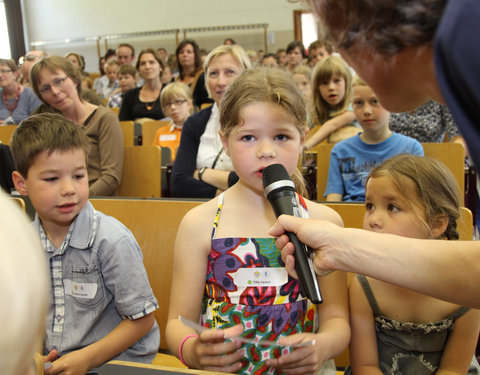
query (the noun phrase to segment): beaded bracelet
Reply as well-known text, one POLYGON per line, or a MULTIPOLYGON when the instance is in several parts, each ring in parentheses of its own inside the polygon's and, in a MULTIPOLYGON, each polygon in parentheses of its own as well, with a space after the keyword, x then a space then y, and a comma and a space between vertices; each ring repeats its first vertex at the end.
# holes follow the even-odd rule
POLYGON ((196 334, 191 334, 186 336, 185 336, 182 340, 179 346, 179 358, 182 363, 186 366, 189 367, 184 360, 182 353, 182 350, 185 343, 188 339, 193 337, 196 338, 199 336, 196 334))

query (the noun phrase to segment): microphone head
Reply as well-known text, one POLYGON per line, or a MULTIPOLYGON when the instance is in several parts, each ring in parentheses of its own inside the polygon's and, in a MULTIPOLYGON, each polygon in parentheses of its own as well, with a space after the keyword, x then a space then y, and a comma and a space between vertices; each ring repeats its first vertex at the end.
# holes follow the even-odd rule
POLYGON ((273 164, 266 167, 263 171, 262 175, 265 197, 272 191, 279 188, 295 190, 295 186, 288 173, 284 166, 281 164, 273 164))

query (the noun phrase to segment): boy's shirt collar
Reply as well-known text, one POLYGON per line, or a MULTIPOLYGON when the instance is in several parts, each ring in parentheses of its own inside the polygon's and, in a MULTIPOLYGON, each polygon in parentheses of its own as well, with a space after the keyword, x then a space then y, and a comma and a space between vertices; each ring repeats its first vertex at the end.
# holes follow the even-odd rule
MULTIPOLYGON (((98 219, 97 213, 90 202, 88 200, 84 207, 73 221, 66 236, 58 250, 58 254, 63 254, 69 245, 70 246, 81 250, 85 249, 89 249, 92 245, 95 239, 97 229, 98 219)), ((40 218, 36 215, 33 225, 40 234, 41 240, 45 250, 50 253, 55 252, 55 248, 48 239, 41 223, 40 218)))

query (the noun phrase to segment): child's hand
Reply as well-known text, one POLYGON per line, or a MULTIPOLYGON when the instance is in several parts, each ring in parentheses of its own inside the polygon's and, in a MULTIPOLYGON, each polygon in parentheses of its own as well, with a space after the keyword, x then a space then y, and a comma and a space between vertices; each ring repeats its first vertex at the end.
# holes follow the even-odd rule
POLYGON ((52 362, 57 359, 58 355, 58 351, 54 349, 52 350, 51 350, 47 356, 43 356, 43 363, 52 362))
POLYGON ((292 346, 308 341, 315 341, 315 345, 309 345, 296 348, 290 353, 275 359, 268 359, 266 363, 268 366, 275 367, 279 373, 292 374, 312 374, 312 375, 316 373, 322 364, 327 358, 323 358, 319 343, 317 339, 317 335, 309 333, 303 333, 299 334, 295 334, 287 337, 281 337, 278 344, 292 346))
MULTIPOLYGON (((67 375, 85 375, 89 369, 88 361, 85 354, 84 354, 81 349, 67 354, 54 361, 49 369, 45 370, 45 375, 54 375, 58 374, 67 375)), ((51 355, 53 351, 52 350, 47 357, 51 355)))
MULTIPOLYGON (((204 370, 219 372, 233 373, 237 372, 241 369, 242 365, 240 361, 244 355, 243 351, 238 349, 242 346, 242 342, 231 341, 227 338, 239 335, 244 331, 242 325, 237 325, 226 329, 205 330, 200 333, 198 338, 192 341, 193 346, 190 352, 193 356, 187 358, 187 363, 191 364, 192 367, 204 370)), ((186 344, 183 350, 184 358, 186 355, 186 344)))

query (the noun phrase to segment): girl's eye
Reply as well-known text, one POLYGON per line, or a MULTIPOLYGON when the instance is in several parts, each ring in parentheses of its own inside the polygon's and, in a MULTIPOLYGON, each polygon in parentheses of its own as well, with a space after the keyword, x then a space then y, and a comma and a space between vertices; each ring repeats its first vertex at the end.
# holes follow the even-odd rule
POLYGON ((249 142, 254 140, 254 136, 250 135, 244 135, 246 136, 242 136, 241 140, 245 142, 249 142))
POLYGON ((376 99, 374 99, 370 102, 373 104, 377 105, 378 104, 378 100, 376 99))
POLYGON ((354 102, 353 100, 353 105, 358 107, 359 106, 360 106, 364 103, 360 100, 355 100, 354 102))
POLYGON ((393 204, 389 204, 388 207, 388 209, 392 212, 399 212, 400 210, 400 208, 393 204))

